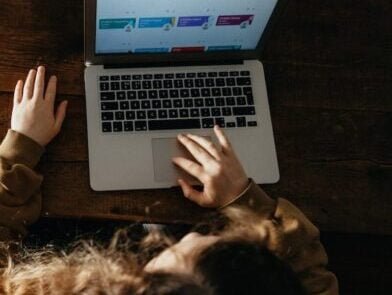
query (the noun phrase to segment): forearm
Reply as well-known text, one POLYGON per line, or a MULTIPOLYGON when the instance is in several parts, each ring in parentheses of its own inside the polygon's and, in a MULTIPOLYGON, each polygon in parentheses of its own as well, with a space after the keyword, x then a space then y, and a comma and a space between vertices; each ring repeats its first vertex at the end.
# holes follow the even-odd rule
POLYGON ((41 208, 41 199, 40 188, 42 181, 42 177, 32 170, 39 160, 43 152, 43 148, 39 145, 29 138, 20 134, 10 130, 0 146, 0 240, 7 240, 11 238, 19 238, 26 233, 26 227, 38 219, 41 208))
POLYGON ((288 263, 297 274, 305 289, 310 294, 338 294, 338 289, 336 277, 330 272, 326 268, 328 261, 327 255, 319 239, 319 231, 305 216, 301 211, 292 204, 286 200, 282 199, 275 200, 271 198, 256 184, 253 181, 250 186, 243 196, 226 208, 228 212, 237 207, 247 210, 250 214, 245 214, 242 222, 247 223, 263 233, 264 243, 268 249, 280 258, 288 263))

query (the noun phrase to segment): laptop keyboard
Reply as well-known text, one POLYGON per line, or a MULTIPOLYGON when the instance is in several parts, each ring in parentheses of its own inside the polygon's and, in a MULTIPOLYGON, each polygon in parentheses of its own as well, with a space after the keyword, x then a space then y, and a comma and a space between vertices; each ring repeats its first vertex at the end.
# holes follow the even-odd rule
POLYGON ((134 75, 114 75, 100 76, 98 81, 100 94, 102 132, 107 133, 135 132, 161 130, 200 129, 208 129, 218 125, 222 128, 235 128, 254 127, 258 125, 250 75, 249 71, 224 71, 220 72, 202 72, 134 75))

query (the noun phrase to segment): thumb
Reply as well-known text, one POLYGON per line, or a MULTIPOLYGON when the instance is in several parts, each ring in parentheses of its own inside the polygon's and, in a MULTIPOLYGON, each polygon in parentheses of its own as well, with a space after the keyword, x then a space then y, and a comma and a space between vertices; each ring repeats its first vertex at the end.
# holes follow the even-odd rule
POLYGON ((64 121, 66 114, 67 109, 68 101, 63 101, 58 107, 56 112, 55 121, 55 128, 56 130, 60 130, 64 121))
POLYGON ((198 205, 202 206, 203 201, 203 193, 196 190, 191 187, 188 183, 181 179, 179 179, 178 182, 181 187, 182 190, 185 197, 193 202, 198 204, 198 205))

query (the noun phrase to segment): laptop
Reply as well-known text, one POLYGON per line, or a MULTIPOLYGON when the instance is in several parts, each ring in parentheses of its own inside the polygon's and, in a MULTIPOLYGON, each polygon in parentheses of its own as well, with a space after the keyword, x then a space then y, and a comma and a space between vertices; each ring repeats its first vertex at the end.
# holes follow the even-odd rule
POLYGON ((263 67, 258 57, 267 25, 277 5, 277 0, 121 0, 85 0, 85 81, 87 116, 90 183, 93 190, 100 191, 166 188, 177 186, 177 180, 184 173, 174 166, 171 160, 174 156, 190 156, 179 144, 176 138, 179 133, 194 133, 216 142, 213 129, 214 125, 221 126, 231 142, 248 175, 258 183, 275 183, 280 179, 263 67))

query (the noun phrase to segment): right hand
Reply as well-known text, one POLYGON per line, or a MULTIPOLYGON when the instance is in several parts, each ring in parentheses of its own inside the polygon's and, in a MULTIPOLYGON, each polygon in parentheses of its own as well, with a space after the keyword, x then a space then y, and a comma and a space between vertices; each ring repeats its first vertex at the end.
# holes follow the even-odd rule
POLYGON ((181 179, 178 180, 185 196, 202 207, 217 208, 227 205, 237 198, 248 186, 249 180, 230 143, 223 131, 216 125, 214 130, 217 137, 222 148, 218 149, 213 143, 203 137, 189 134, 185 135, 179 135, 178 139, 193 156, 197 162, 181 157, 173 158, 173 162, 186 172, 195 177, 203 184, 204 188, 202 192, 198 191, 193 188, 185 181, 181 179))
POLYGON ((59 133, 66 114, 67 105, 67 101, 62 102, 57 109, 56 114, 54 111, 54 105, 56 96, 57 78, 52 75, 45 90, 45 68, 42 66, 35 70, 30 70, 25 83, 22 81, 18 81, 15 90, 13 108, 11 122, 11 129, 24 135, 30 138, 39 144, 44 147, 59 133))

